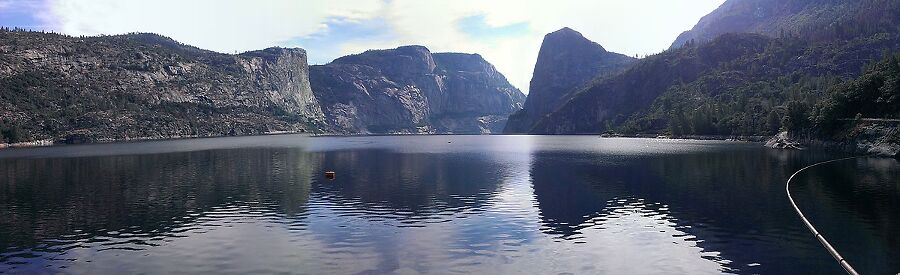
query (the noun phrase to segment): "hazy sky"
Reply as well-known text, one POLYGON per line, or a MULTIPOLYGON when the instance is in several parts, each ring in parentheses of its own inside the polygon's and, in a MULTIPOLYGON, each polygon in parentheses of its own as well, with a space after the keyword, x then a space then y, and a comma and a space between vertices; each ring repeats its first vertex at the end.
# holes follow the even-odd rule
POLYGON ((566 26, 582 32, 586 37, 601 44, 608 50, 634 56, 656 53, 668 47, 678 34, 691 28, 700 18, 720 5, 725 0, 496 0, 252 0, 0 0, 0 25, 49 30, 74 35, 117 34, 131 32, 155 32, 201 48, 230 53, 280 46, 306 48, 311 64, 324 64, 337 57, 370 49, 389 48, 412 44, 423 45, 435 52, 456 52, 479 53, 492 63, 517 87, 526 92, 543 35, 566 26))

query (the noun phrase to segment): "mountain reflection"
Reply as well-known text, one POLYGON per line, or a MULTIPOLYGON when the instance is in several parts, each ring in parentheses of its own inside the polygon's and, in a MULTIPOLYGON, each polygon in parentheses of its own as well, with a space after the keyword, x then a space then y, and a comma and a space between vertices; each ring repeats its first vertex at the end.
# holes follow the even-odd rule
POLYGON ((256 149, 233 149, 178 153, 97 157, 0 160, 0 217, 0 249, 21 246, 32 246, 42 240, 88 239, 113 234, 136 234, 165 235, 167 231, 191 222, 215 207, 253 201, 288 216, 302 215, 309 194, 312 171, 317 170, 316 156, 297 150, 256 149))
POLYGON ((362 210, 371 211, 386 211, 399 216, 421 217, 438 214, 448 215, 460 211, 477 211, 486 198, 495 194, 503 176, 499 165, 477 156, 454 154, 400 153, 386 150, 368 149, 369 150, 335 151, 324 154, 322 166, 338 173, 334 181, 323 181, 316 187, 315 192, 321 192, 339 205, 353 206, 352 211, 362 210))
POLYGON ((606 180, 619 180, 610 175, 615 169, 604 169, 600 166, 593 165, 585 160, 591 157, 586 155, 574 156, 556 153, 539 153, 534 156, 531 170, 534 192, 540 211, 542 221, 550 228, 549 233, 567 237, 577 234, 579 229, 583 228, 585 222, 591 219, 606 207, 606 203, 617 196, 617 192, 603 187, 615 185, 609 184, 603 185, 606 180))
POLYGON ((531 170, 535 194, 546 233, 573 240, 583 239, 589 230, 610 228, 610 219, 618 219, 616 211, 621 210, 620 202, 641 201, 640 212, 650 217, 663 217, 662 224, 670 220, 679 233, 671 236, 673 240, 689 235, 689 239, 702 240, 694 244, 706 251, 722 253, 710 259, 718 259, 731 269, 753 272, 758 262, 767 262, 782 270, 798 270, 797 266, 820 264, 823 258, 809 257, 798 257, 789 262, 779 260, 794 254, 817 253, 815 246, 787 252, 780 246, 782 242, 808 242, 805 236, 785 236, 781 239, 756 240, 778 234, 786 224, 802 232, 781 191, 788 171, 798 169, 777 160, 781 156, 758 150, 735 150, 727 154, 715 152, 706 153, 664 154, 635 157, 627 157, 598 153, 570 153, 540 152, 535 154, 531 170), (774 213, 768 209, 784 209, 774 213))
MULTIPOLYGON (((791 211, 784 193, 784 180, 800 167, 837 156, 826 153, 766 150, 754 144, 644 139, 599 139, 595 137, 465 136, 314 138, 283 136, 173 141, 0 151, 0 273, 213 273, 225 269, 240 274, 277 273, 339 274, 394 273, 456 273, 511 274, 534 273, 713 274, 724 273, 827 274, 841 271, 791 211), (336 180, 326 179, 323 171, 336 171, 336 180)), ((809 171, 793 188, 794 196, 818 226, 858 269, 874 274, 890 272, 898 263, 897 221, 900 169, 896 160, 861 159, 809 171)))

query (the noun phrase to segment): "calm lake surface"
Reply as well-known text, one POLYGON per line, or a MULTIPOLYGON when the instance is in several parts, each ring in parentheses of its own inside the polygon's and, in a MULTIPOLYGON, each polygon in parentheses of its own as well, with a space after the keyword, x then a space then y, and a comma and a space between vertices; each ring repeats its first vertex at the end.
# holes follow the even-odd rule
MULTIPOLYGON (((823 152, 771 150, 756 143, 643 139, 610 139, 591 136, 468 136, 312 137, 285 135, 273 136, 202 139, 0 150, 0 273, 80 273, 103 274, 140 273, 300 273, 317 274, 398 273, 559 274, 687 274, 750 273, 777 274, 839 274, 843 271, 794 215, 783 190, 786 178, 805 165, 842 156, 823 152), (337 171, 335 181, 323 177, 327 170, 337 171)), ((900 271, 900 164, 894 159, 863 158, 820 166, 800 175, 792 189, 798 204, 835 247, 863 274, 894 274, 900 271)))

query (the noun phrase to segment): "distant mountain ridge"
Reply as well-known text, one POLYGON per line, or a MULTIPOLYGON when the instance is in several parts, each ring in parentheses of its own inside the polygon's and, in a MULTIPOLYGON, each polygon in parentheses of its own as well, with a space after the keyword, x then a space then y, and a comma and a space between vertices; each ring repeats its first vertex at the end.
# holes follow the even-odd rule
POLYGON ((329 126, 337 133, 461 133, 476 134, 499 133, 512 112, 521 109, 525 96, 489 63, 478 54, 444 53, 431 53, 427 48, 420 46, 406 46, 393 49, 368 51, 339 58, 328 64, 310 67, 313 91, 321 103, 329 126))
POLYGON ((775 37, 786 33, 806 39, 823 40, 838 38, 848 38, 879 33, 900 32, 900 15, 898 11, 900 2, 893 0, 728 0, 715 10, 702 18, 692 29, 680 34, 672 44, 672 48, 680 47, 689 41, 705 42, 725 33, 755 33, 775 37))
POLYGON ((539 119, 559 107, 578 88, 587 84, 593 79, 618 73, 624 70, 638 59, 620 54, 606 51, 602 46, 584 37, 581 33, 567 27, 547 34, 544 38, 535 67, 528 96, 525 102, 524 109, 511 116, 510 121, 504 131, 508 133, 524 133, 529 131, 539 119))

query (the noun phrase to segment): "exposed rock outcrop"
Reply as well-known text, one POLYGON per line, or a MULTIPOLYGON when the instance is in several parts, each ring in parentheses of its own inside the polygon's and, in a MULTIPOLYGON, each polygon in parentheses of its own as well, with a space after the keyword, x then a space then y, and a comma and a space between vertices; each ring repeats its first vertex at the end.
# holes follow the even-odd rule
POLYGON ((844 138, 840 139, 830 139, 826 140, 818 139, 806 139, 801 141, 812 146, 823 147, 836 149, 857 154, 884 157, 897 157, 900 152, 900 130, 897 122, 888 122, 890 123, 861 121, 850 123, 853 124, 844 138))
POLYGON ((783 131, 778 134, 767 141, 765 144, 766 147, 777 149, 788 149, 799 150, 804 149, 800 142, 795 141, 790 138, 787 131, 783 131))
POLYGON ((298 132, 318 130, 324 116, 310 89, 306 53, 303 49, 274 48, 235 55, 221 54, 184 45, 168 38, 152 34, 136 34, 80 38, 54 34, 2 31, 0 37, 0 137, 10 143, 49 139, 54 141, 85 142, 112 140, 256 134, 274 132, 298 132))
POLYGON ((477 54, 439 53, 432 54, 427 48, 420 46, 406 46, 387 50, 372 50, 359 54, 339 58, 326 65, 312 66, 310 74, 314 93, 321 104, 328 124, 335 132, 351 134, 364 133, 495 133, 502 129, 508 114, 520 109, 524 100, 524 95, 514 87, 489 63, 477 54))
POLYGON ((389 79, 379 70, 370 66, 350 64, 330 64, 323 66, 310 66, 310 75, 316 95, 324 111, 329 128, 334 131, 348 134, 357 133, 423 133, 434 132, 428 125, 428 103, 423 91, 415 86, 395 82, 389 79))
POLYGON ((307 64, 307 55, 304 49, 269 48, 264 50, 247 52, 239 55, 239 60, 249 73, 253 82, 255 82, 256 88, 268 94, 271 101, 289 113, 294 113, 306 117, 317 119, 322 119, 324 116, 319 105, 314 96, 309 81, 309 68, 307 64))
POLYGON ((439 108, 433 111, 432 122, 439 132, 468 133, 501 133, 510 114, 522 109, 526 97, 521 91, 511 85, 504 76, 478 54, 446 53, 435 53, 434 58, 438 66, 436 72, 443 77, 440 98, 437 103, 439 108))
POLYGON ((788 149, 801 150, 807 147, 826 148, 861 155, 865 155, 883 157, 893 157, 897 158, 900 154, 900 132, 897 127, 896 123, 887 124, 871 123, 860 123, 853 127, 848 138, 840 140, 825 140, 817 138, 791 138, 787 131, 783 131, 766 142, 765 146, 770 148, 781 149, 788 149))
POLYGON ((681 82, 690 83, 712 70, 739 57, 761 52, 770 41, 759 35, 741 34, 743 35, 727 35, 711 42, 697 47, 676 49, 643 59, 621 74, 595 82, 536 123, 530 132, 538 134, 599 134, 614 129, 635 113, 651 106, 654 100, 669 89, 672 85, 681 82))
POLYGON ((618 73, 624 70, 637 59, 620 54, 606 51, 601 45, 587 39, 580 33, 569 28, 564 28, 548 34, 544 37, 530 85, 529 94, 524 105, 524 109, 512 115, 504 132, 511 133, 527 133, 538 120, 557 108, 563 103, 579 88, 587 84, 593 79, 618 73))

